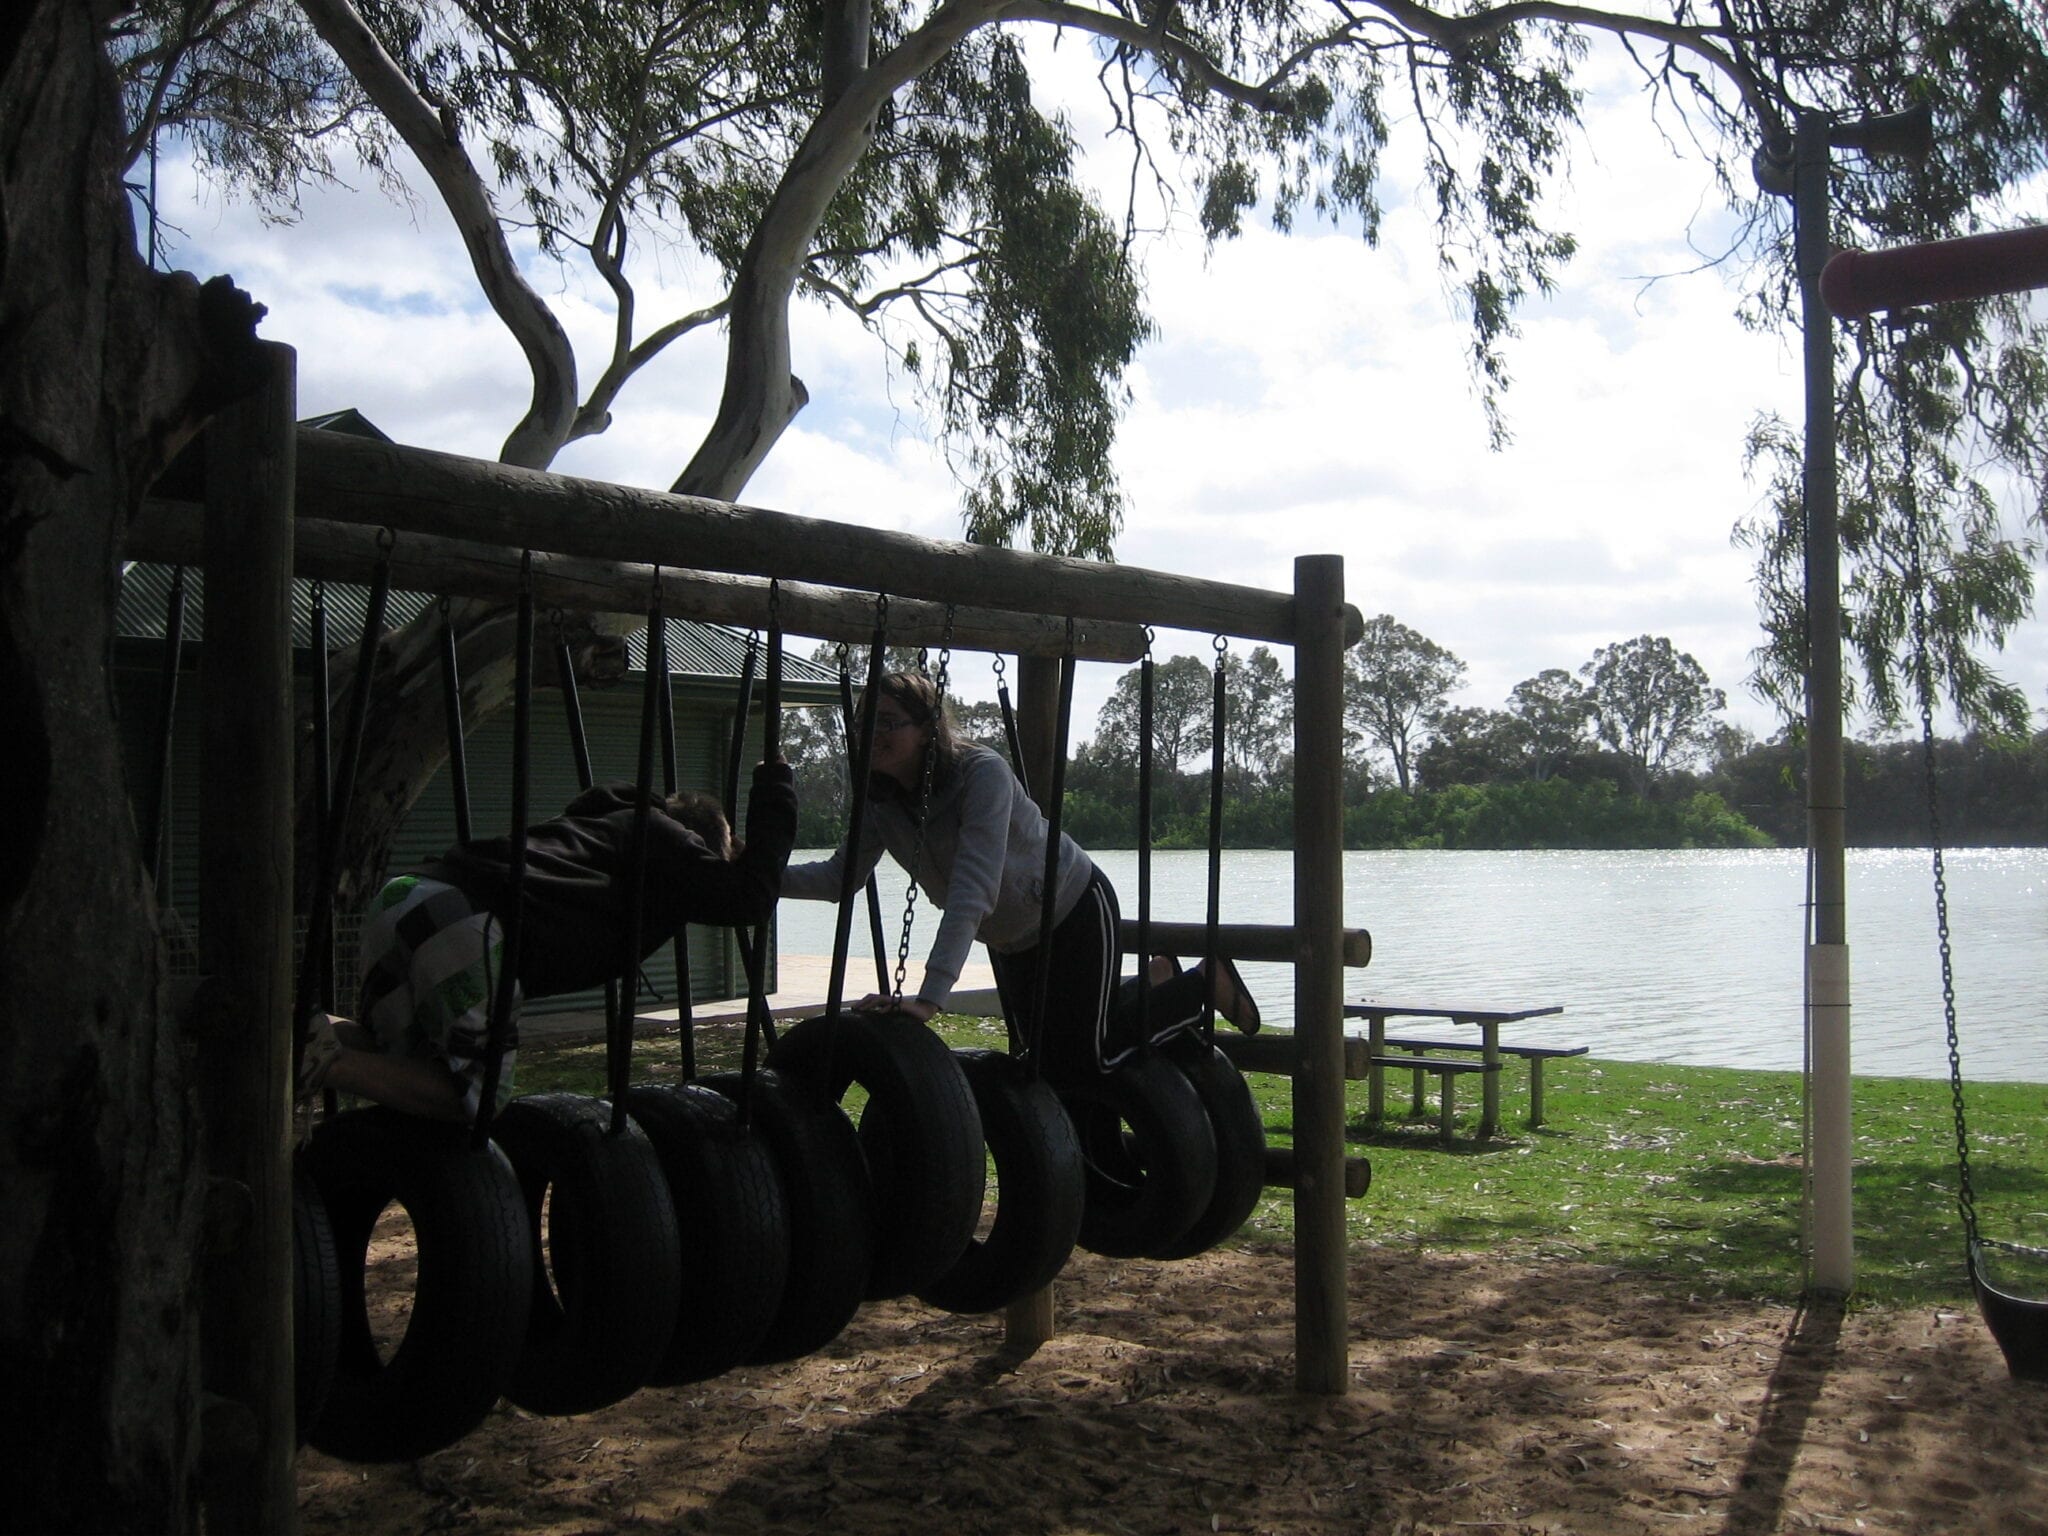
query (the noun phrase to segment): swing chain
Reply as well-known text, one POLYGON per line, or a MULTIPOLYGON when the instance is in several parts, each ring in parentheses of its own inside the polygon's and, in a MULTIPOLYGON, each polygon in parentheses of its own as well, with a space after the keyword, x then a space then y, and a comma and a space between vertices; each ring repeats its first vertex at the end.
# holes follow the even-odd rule
POLYGON ((917 877, 921 864, 925 833, 937 763, 939 724, 945 705, 950 666, 950 652, 955 616, 955 605, 947 603, 937 670, 932 676, 933 705, 922 768, 913 845, 893 981, 893 999, 900 1007, 907 971, 918 891, 917 877))
POLYGON ((1950 923, 1939 798, 1933 706, 1934 680, 1930 652, 1926 590, 1927 579, 1911 438, 1907 436, 1904 465, 1906 476, 1903 499, 1906 516, 1908 575, 1911 584, 1915 687, 1918 698, 1928 811, 1940 972, 1958 1166, 1958 1199, 1968 1240, 1973 1250, 1979 1241, 1970 1163, 1959 1045, 1950 923))

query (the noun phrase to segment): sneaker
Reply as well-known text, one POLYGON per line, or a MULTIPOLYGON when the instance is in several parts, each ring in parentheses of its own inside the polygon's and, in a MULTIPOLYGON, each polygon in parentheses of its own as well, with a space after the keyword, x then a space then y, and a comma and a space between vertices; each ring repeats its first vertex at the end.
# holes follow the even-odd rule
POLYGON ((1262 1025, 1261 1010, 1231 958, 1219 955, 1216 962, 1219 968, 1215 990, 1216 1009, 1223 1017, 1246 1035, 1256 1034, 1262 1025))

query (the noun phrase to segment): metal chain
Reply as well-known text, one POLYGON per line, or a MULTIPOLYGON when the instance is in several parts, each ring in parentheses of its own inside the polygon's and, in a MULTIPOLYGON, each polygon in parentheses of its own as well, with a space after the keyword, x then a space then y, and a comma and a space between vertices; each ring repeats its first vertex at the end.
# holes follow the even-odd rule
POLYGON ((917 877, 921 864, 926 827, 938 753, 938 729, 949 681, 950 649, 956 608, 950 603, 946 605, 938 667, 932 678, 934 689, 933 711, 923 764, 915 825, 915 833, 893 981, 893 1000, 900 1005, 907 971, 918 891, 917 877))
POLYGON ((1973 1251, 1979 1241, 1970 1162, 1959 1045, 1951 937, 1940 810, 1933 715, 1934 680, 1929 650, 1925 563, 1917 503, 1917 487, 1912 481, 1914 462, 1909 435, 1905 463, 1908 478, 1905 501, 1909 576, 1912 591, 1915 681, 1920 710, 1942 992, 1958 1170, 1958 1200, 1968 1241, 1973 1251))

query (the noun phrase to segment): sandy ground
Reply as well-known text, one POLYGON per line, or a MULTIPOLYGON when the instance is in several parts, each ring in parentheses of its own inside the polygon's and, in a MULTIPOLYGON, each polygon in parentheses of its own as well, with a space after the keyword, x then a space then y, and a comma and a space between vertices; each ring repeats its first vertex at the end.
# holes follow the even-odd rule
POLYGON ((305 1451, 299 1476, 304 1530, 370 1536, 436 1531, 595 1533, 646 1529, 709 1532, 1184 1533, 1713 1532, 2048 1533, 2048 1386, 2013 1383, 1974 1313, 1862 1311, 1843 1316, 1689 1296, 1682 1286, 1579 1264, 1365 1251, 1351 1264, 1351 1393, 1331 1400, 1294 1391, 1292 1265, 1286 1251, 1226 1251, 1172 1265, 1077 1256, 1059 1285, 1060 1335, 1027 1359, 1003 1355, 1001 1319, 948 1316, 911 1301, 869 1305, 828 1349, 792 1365, 746 1369, 685 1389, 644 1391, 606 1411, 569 1419, 539 1419, 503 1404, 469 1439, 415 1464, 358 1468, 305 1451))

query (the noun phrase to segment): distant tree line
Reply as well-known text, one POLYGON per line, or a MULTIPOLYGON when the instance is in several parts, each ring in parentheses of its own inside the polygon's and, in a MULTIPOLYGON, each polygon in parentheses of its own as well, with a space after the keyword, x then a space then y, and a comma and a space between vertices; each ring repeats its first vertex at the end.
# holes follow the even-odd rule
MULTIPOLYGON (((1499 710, 1450 704, 1467 666, 1447 649, 1382 613, 1345 657, 1345 847, 1538 848, 1737 847, 1804 841, 1804 749, 1790 730, 1763 744, 1720 718, 1726 699, 1696 660, 1664 637, 1645 635, 1600 647, 1575 671, 1551 667, 1515 685, 1499 710)), ((1212 792, 1214 697, 1219 669, 1225 701, 1223 835, 1230 847, 1283 847, 1292 844, 1293 722, 1292 684, 1269 647, 1163 659, 1154 668, 1151 838, 1156 848, 1206 847, 1212 792)), ((1949 844, 2048 845, 2048 732, 2021 739, 1977 732, 1935 743, 1942 836, 1949 844)), ((1062 825, 1087 847, 1133 847, 1138 840, 1140 668, 1123 673, 1068 766, 1062 825)), ((1923 749, 1917 739, 1846 743, 1850 842, 1860 846, 1924 845, 1930 835, 1923 749)), ((801 842, 817 846, 837 841, 846 816, 843 734, 836 719, 798 711, 787 734, 802 801, 801 842)), ((995 703, 955 704, 965 734, 1006 751, 1005 728, 995 703)), ((891 665, 917 664, 907 651, 891 665)))

